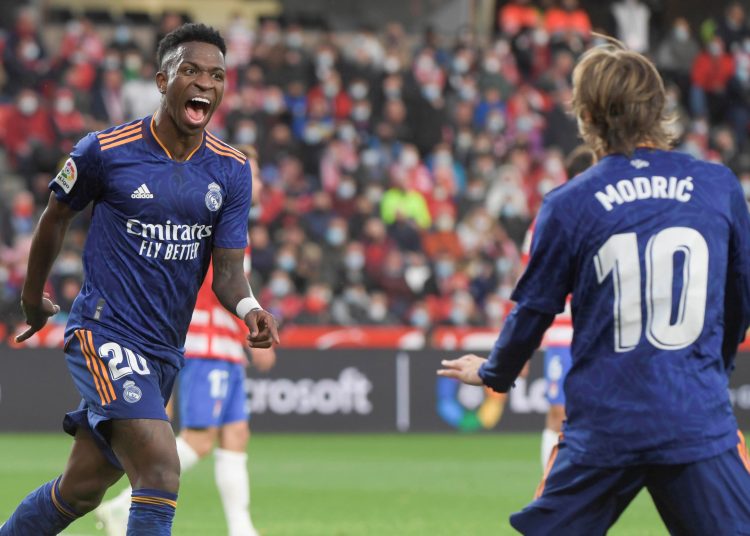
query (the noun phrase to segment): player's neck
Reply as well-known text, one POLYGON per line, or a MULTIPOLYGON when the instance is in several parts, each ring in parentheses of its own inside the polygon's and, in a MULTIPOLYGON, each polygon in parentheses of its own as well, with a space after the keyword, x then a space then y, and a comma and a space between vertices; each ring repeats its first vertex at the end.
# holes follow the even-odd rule
POLYGON ((185 161, 195 150, 202 141, 205 132, 202 130, 195 134, 186 134, 178 129, 174 122, 164 110, 160 109, 153 115, 154 132, 157 137, 160 144, 168 151, 169 155, 173 160, 180 161, 185 161))

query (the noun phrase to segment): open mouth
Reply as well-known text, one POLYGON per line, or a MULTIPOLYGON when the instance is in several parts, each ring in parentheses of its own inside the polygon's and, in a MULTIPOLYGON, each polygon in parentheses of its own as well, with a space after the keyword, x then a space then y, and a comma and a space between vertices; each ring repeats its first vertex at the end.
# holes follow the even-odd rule
POLYGON ((202 124, 210 111, 211 103, 209 100, 203 97, 194 97, 187 102, 185 106, 187 117, 190 122, 196 125, 202 124))

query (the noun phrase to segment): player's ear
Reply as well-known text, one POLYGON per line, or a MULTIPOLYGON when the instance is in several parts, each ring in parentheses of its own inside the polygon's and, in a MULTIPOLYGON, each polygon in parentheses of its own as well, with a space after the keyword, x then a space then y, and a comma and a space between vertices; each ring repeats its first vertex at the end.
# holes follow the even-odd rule
POLYGON ((161 94, 165 94, 166 92, 168 78, 166 73, 160 70, 156 73, 155 78, 156 85, 158 89, 161 94))

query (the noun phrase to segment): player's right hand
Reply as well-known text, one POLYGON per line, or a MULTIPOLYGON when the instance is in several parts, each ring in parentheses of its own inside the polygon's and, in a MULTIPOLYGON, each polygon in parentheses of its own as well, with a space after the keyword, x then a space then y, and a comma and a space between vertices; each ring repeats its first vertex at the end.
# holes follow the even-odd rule
POLYGON ((20 343, 30 338, 45 325, 50 317, 56 314, 60 311, 60 307, 52 302, 49 294, 45 292, 39 305, 31 304, 23 300, 21 302, 21 306, 25 316, 26 322, 29 326, 26 330, 15 336, 15 342, 20 343))

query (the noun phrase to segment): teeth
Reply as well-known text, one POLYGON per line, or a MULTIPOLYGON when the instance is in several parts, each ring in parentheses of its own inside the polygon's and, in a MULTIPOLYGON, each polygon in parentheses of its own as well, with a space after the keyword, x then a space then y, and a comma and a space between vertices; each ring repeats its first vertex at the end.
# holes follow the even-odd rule
POLYGON ((195 97, 190 100, 193 101, 203 103, 209 105, 210 105, 210 101, 208 99, 201 97, 195 97))

